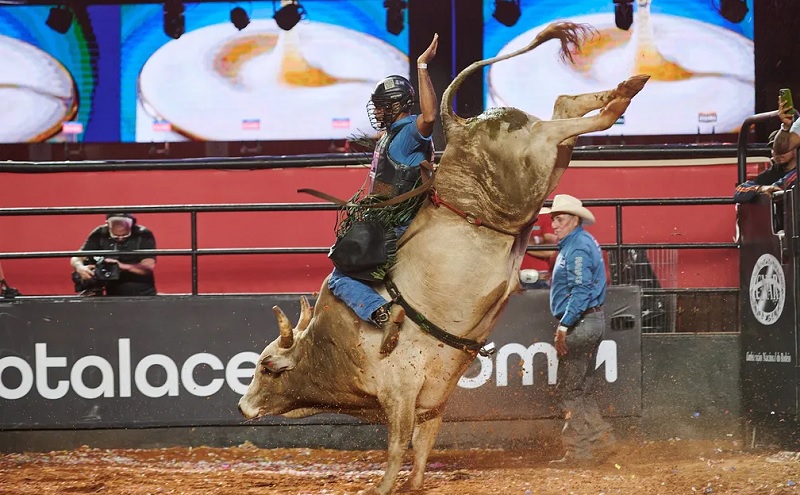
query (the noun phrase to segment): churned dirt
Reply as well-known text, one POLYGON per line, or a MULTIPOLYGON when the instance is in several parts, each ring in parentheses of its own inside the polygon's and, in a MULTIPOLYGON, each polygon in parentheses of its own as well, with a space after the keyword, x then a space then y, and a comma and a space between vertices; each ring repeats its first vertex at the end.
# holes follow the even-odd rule
MULTIPOLYGON (((247 444, 233 448, 177 448, 138 450, 110 450, 85 447, 71 451, 0 455, 0 494, 70 494, 93 493, 120 494, 271 494, 280 495, 353 494, 378 481, 384 467, 385 453, 381 451, 349 451, 310 449, 262 449, 247 444)), ((743 451, 736 442, 690 441, 673 439, 669 441, 630 443, 622 446, 619 453, 601 465, 588 468, 556 469, 548 467, 546 458, 535 451, 476 450, 460 451, 434 451, 429 460, 424 493, 432 495, 496 494, 599 495, 624 494, 648 495, 703 494, 800 494, 800 454, 775 451, 743 451)), ((410 456, 400 474, 400 481, 405 480, 410 469, 410 456)))

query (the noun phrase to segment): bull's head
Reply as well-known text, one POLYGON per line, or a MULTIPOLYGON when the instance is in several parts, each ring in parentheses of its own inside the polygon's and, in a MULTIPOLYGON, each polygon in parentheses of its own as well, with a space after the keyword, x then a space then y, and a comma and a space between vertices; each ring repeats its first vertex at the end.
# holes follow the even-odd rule
POLYGON ((278 338, 267 345, 260 355, 253 378, 246 392, 239 401, 239 409, 246 418, 250 419, 270 413, 274 414, 279 412, 267 406, 268 400, 280 396, 287 386, 281 378, 284 373, 295 368, 298 359, 297 344, 299 338, 307 328, 312 317, 313 311, 304 295, 300 300, 301 308, 301 314, 297 326, 293 329, 288 318, 278 306, 273 307, 278 323, 280 333, 278 338))

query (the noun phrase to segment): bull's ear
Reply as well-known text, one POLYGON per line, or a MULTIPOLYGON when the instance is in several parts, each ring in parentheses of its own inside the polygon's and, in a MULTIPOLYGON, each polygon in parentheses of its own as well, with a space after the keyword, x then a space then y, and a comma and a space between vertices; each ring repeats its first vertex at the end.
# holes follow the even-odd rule
POLYGON ((289 320, 280 308, 276 305, 273 310, 277 318, 280 332, 280 338, 278 346, 285 349, 291 348, 294 342, 294 335, 289 320))

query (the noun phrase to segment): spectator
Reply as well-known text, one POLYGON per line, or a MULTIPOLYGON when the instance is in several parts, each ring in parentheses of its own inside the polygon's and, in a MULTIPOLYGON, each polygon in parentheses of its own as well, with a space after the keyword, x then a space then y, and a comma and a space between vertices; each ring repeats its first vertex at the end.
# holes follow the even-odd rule
POLYGON ((739 203, 752 201, 757 195, 762 194, 772 195, 775 191, 781 191, 795 182, 797 175, 797 149, 793 148, 784 153, 780 154, 776 151, 775 144, 776 138, 781 132, 777 130, 770 134, 768 144, 773 147, 770 167, 759 174, 754 178, 735 187, 734 200, 739 203))
POLYGON ((555 466, 571 466, 601 460, 609 455, 616 441, 612 427, 602 418, 594 395, 596 355, 605 329, 603 306, 606 295, 606 271, 599 243, 582 226, 594 224, 594 216, 577 198, 562 194, 555 196, 552 208, 542 208, 542 213, 551 215, 553 229, 558 241, 558 253, 551 280, 550 304, 552 313, 559 321, 555 334, 555 346, 559 357, 557 390, 565 413, 565 424, 562 430, 562 438, 565 449, 564 457, 550 463, 555 466))
MULTIPOLYGON (((76 291, 86 295, 131 296, 148 296, 157 294, 155 286, 154 275, 156 260, 154 255, 128 254, 106 256, 76 257, 71 258, 71 264, 74 270, 73 276, 76 286, 76 291)), ((99 226, 92 231, 80 249, 82 251, 133 251, 156 249, 156 242, 153 233, 144 226, 137 225, 135 218, 127 213, 109 213, 105 224, 99 226)))

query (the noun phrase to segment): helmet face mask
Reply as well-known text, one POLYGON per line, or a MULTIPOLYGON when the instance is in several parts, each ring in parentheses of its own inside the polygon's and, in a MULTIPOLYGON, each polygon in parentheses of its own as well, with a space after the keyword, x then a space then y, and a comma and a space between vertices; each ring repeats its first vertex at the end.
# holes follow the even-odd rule
POLYGON ((386 130, 396 119, 399 114, 410 111, 415 99, 415 93, 412 85, 407 79, 401 76, 393 75, 382 80, 376 86, 367 105, 367 110, 371 125, 377 130, 386 130))

